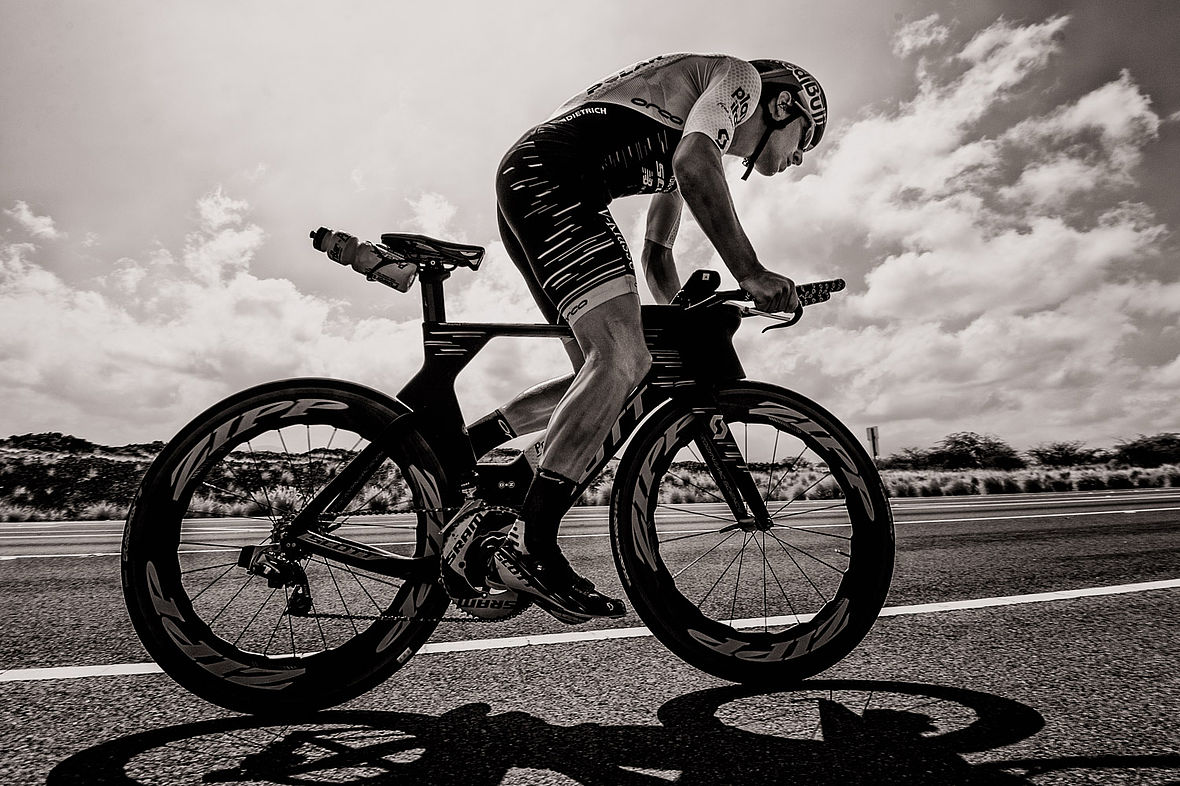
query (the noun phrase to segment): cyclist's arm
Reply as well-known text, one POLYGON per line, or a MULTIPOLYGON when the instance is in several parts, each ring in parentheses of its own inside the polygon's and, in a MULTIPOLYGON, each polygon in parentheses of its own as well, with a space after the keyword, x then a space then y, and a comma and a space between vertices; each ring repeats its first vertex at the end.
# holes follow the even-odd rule
POLYGON ((770 311, 792 311, 799 306, 792 281, 762 266, 737 217, 722 165, 722 152, 710 137, 701 132, 685 134, 674 155, 673 167, 682 197, 706 235, 741 286, 753 296, 759 308, 770 311))
POLYGON ((689 133, 679 142, 673 160, 673 168, 681 195, 702 229, 738 282, 764 269, 738 220, 723 169, 722 153, 711 139, 703 133, 689 133))
POLYGON ((677 192, 653 194, 648 212, 645 241, 641 257, 647 283, 657 303, 668 304, 679 290, 681 285, 672 252, 672 248, 679 226, 683 201, 677 192))

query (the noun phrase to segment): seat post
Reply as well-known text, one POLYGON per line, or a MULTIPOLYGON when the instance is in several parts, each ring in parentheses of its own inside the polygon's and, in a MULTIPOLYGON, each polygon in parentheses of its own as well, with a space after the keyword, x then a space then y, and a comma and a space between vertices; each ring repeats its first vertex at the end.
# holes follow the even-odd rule
POLYGON ((431 262, 422 266, 419 271, 419 280, 422 290, 424 322, 429 323, 446 322, 446 316, 443 283, 451 273, 436 262, 431 262))

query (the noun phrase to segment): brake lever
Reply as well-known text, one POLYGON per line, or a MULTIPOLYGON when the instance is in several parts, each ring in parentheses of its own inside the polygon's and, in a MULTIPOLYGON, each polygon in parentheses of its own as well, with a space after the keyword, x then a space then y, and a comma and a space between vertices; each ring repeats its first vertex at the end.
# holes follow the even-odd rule
POLYGON ((767 312, 756 309, 740 302, 728 301, 724 301, 728 305, 736 306, 740 310, 743 317, 748 316, 755 316, 764 317, 779 322, 780 324, 771 325, 760 331, 764 333, 769 330, 780 328, 789 327, 795 324, 801 319, 803 310, 802 305, 797 311, 793 312, 788 316, 778 313, 767 312))
POLYGON ((786 328, 794 325, 802 318, 803 312, 802 305, 793 315, 785 321, 770 325, 764 328, 760 333, 764 333, 774 329, 786 328))

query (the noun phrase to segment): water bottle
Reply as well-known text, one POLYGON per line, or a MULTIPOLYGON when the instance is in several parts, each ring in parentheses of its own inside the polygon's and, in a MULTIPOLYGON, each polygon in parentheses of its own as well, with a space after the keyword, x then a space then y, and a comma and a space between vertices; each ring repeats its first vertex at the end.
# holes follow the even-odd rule
POLYGON ((330 259, 342 265, 348 265, 368 279, 377 281, 402 292, 407 292, 416 279, 418 266, 385 246, 359 240, 350 234, 321 227, 310 234, 315 248, 327 254, 330 259))

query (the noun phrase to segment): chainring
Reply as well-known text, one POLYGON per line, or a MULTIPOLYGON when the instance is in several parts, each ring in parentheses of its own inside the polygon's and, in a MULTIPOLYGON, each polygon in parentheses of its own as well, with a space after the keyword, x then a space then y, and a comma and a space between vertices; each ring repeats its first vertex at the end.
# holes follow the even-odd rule
MULTIPOLYGON (((468 615, 482 621, 500 621, 513 618, 524 612, 533 603, 530 599, 512 590, 493 590, 489 589, 480 597, 456 600, 452 601, 456 608, 468 615)), ((488 558, 492 555, 507 536, 509 528, 513 525, 509 524, 501 528, 477 535, 476 540, 472 547, 488 558)))

